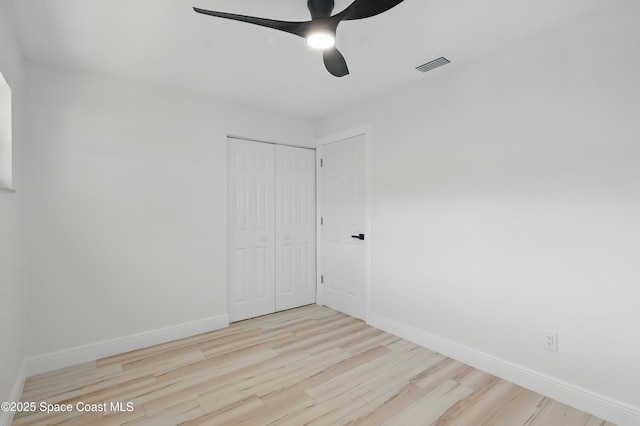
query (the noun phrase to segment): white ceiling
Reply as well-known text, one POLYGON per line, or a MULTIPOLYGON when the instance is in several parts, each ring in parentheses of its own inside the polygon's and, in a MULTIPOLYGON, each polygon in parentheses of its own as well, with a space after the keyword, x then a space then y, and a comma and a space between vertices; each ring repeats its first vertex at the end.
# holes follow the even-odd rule
MULTIPOLYGON (((24 56, 31 61, 117 76, 212 95, 217 98, 311 118, 317 118, 343 108, 363 102, 372 97, 421 83, 447 68, 425 74, 416 71, 414 67, 443 55, 453 61, 449 68, 478 60, 501 49, 511 48, 546 31, 592 16, 622 0, 407 0, 384 14, 364 20, 342 22, 338 28, 337 45, 347 60, 351 74, 343 78, 332 77, 324 68, 321 53, 308 48, 303 39, 289 34, 243 23, 196 14, 191 6, 282 20, 309 20, 306 0, 5 0, 24 56)), ((335 13, 346 7, 351 0, 336 0, 335 13)))

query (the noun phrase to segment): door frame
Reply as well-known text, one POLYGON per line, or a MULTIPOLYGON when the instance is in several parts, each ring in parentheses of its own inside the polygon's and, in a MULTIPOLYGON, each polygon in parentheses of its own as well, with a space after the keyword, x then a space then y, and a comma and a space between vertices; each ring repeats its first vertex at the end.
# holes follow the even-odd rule
POLYGON ((324 306, 323 293, 323 285, 321 281, 322 271, 322 231, 321 222, 322 202, 321 198, 322 190, 322 174, 321 161, 323 157, 325 145, 362 135, 365 140, 365 233, 367 237, 365 243, 365 322, 369 322, 372 313, 373 291, 373 223, 372 218, 374 209, 373 198, 372 145, 372 135, 371 124, 366 124, 344 130, 317 139, 316 163, 316 207, 317 233, 316 240, 317 248, 316 252, 317 260, 317 286, 316 303, 324 306))

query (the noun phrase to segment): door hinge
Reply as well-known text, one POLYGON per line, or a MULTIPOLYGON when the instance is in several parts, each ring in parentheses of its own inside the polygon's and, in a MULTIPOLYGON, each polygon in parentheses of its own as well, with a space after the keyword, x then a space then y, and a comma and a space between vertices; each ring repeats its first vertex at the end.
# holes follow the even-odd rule
POLYGON ((321 284, 325 283, 324 282, 324 277, 325 276, 321 275, 321 284))
POLYGON ((321 217, 320 220, 320 224, 323 225, 324 224, 323 217, 321 217))
POLYGON ((323 167, 323 159, 320 159, 320 167, 323 167))

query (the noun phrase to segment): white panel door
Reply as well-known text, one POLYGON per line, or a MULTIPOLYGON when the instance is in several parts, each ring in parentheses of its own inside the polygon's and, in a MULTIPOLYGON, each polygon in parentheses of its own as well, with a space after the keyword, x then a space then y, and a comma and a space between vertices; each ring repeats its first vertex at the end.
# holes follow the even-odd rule
POLYGON ((321 229, 322 241, 322 300, 325 305, 360 319, 365 319, 366 311, 365 277, 366 265, 366 247, 365 243, 366 213, 365 180, 366 176, 365 159, 365 136, 362 135, 324 145, 322 149, 323 166, 321 170, 321 203, 323 223, 321 229))
POLYGON ((315 154, 314 150, 275 145, 276 215, 276 310, 279 311, 314 303, 316 299, 316 249, 315 154))
POLYGON ((229 138, 228 143, 228 285, 229 318, 231 322, 275 312, 275 266, 274 167, 274 145, 229 138))

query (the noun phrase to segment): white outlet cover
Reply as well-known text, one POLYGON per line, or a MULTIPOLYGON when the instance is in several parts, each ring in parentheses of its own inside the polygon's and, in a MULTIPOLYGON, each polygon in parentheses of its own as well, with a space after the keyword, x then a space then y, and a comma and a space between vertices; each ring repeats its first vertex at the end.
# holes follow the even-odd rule
POLYGON ((553 331, 543 330, 543 337, 542 344, 543 348, 549 351, 556 352, 558 351, 558 337, 557 332, 553 331))

